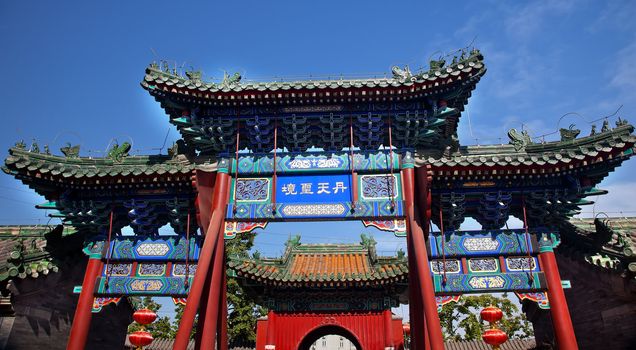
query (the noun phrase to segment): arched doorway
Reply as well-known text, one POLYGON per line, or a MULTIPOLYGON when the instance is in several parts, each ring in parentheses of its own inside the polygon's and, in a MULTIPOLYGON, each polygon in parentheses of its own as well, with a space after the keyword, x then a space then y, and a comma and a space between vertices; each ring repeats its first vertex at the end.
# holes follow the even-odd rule
POLYGON ((342 337, 346 339, 358 350, 363 350, 363 349, 358 340, 351 332, 344 328, 337 326, 331 325, 323 326, 313 330, 306 335, 301 342, 297 350, 312 350, 312 345, 321 338, 329 335, 333 335, 342 337))

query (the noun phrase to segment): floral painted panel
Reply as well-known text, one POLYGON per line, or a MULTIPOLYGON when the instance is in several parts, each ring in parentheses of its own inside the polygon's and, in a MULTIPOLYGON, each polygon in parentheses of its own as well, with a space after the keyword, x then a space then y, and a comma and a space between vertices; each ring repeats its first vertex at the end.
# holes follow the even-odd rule
POLYGON ((266 201, 269 197, 269 179, 263 178, 251 178, 249 179, 237 179, 236 183, 235 196, 235 201, 266 201))

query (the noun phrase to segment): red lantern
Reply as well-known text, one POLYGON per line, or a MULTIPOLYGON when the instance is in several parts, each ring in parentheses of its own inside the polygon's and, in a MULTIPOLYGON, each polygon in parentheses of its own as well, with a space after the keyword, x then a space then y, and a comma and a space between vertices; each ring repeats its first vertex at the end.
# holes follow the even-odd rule
POLYGON ((482 336, 482 339, 488 344, 492 346, 496 349, 502 344, 508 340, 508 335, 507 337, 506 333, 499 329, 494 328, 496 329, 490 329, 486 330, 482 336))
POLYGON ((152 343, 153 339, 152 335, 148 332, 144 331, 137 331, 129 335, 129 339, 130 343, 136 347, 141 347, 146 346, 152 343))
POLYGON ((146 325, 151 323, 157 318, 157 314, 154 312, 148 309, 140 309, 136 311, 135 311, 133 315, 133 319, 138 323, 141 325, 146 325))
POLYGON ((403 331, 405 335, 409 336, 410 334, 411 328, 410 330, 410 325, 409 323, 405 323, 404 325, 403 323, 403 331))
POLYGON ((480 314, 481 318, 486 321, 492 323, 499 321, 503 317, 503 313, 499 308, 492 306, 490 306, 483 309, 480 314))

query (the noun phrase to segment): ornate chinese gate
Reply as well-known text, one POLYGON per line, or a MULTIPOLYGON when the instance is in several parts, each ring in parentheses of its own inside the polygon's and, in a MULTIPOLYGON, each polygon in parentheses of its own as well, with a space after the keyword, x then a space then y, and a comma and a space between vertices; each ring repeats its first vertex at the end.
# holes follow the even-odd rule
MULTIPOLYGON (((429 70, 414 73, 395 66, 391 78, 260 83, 242 83, 240 76, 226 77, 221 83, 203 82, 200 72, 190 71, 183 75, 154 63, 148 67, 142 85, 160 104, 183 137, 166 156, 129 156, 130 144, 115 145, 105 158, 79 157, 79 147, 65 146, 60 157, 17 143, 6 162, 5 171, 27 183, 49 200, 41 206, 85 234, 89 259, 67 348, 80 350, 85 346, 92 309, 126 295, 168 295, 187 300, 174 348, 185 349, 198 313, 197 347, 227 349, 224 240, 274 221, 359 220, 366 225, 405 234, 407 243, 408 293, 413 349, 443 349, 443 339, 437 312, 437 304, 452 301, 465 292, 515 291, 521 298, 539 301, 546 307, 548 301, 560 349, 577 349, 576 342, 553 251, 559 242, 558 227, 588 203, 585 197, 605 193, 593 187, 633 153, 633 127, 620 119, 612 130, 606 122, 601 132, 577 139, 575 130, 564 131, 560 141, 537 144, 523 131, 510 130, 510 144, 460 147, 456 132, 461 112, 485 70, 481 53, 473 49, 447 65, 444 60, 432 61, 429 70), (458 232, 464 217, 473 217, 483 226, 481 231, 458 232), (502 229, 511 215, 524 221, 524 230, 502 229), (158 227, 171 224, 176 237, 158 237, 158 227), (132 227, 135 237, 120 236, 122 227, 132 227), (441 227, 441 233, 431 233, 431 221, 441 227)), ((362 349, 376 348, 355 335, 361 329, 341 323, 341 329, 354 334, 362 349)), ((276 327, 276 335, 267 338, 267 348, 274 348, 288 328, 276 327)), ((315 330, 317 320, 306 323, 301 333, 315 330)))

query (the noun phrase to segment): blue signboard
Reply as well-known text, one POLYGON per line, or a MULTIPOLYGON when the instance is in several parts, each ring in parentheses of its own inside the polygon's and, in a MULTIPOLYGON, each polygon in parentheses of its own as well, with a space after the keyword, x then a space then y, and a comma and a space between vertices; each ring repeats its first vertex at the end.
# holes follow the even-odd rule
POLYGON ((351 201, 351 194, 352 188, 350 175, 301 175, 297 176, 281 176, 277 177, 276 200, 281 203, 313 203, 336 202, 347 202, 351 201))

